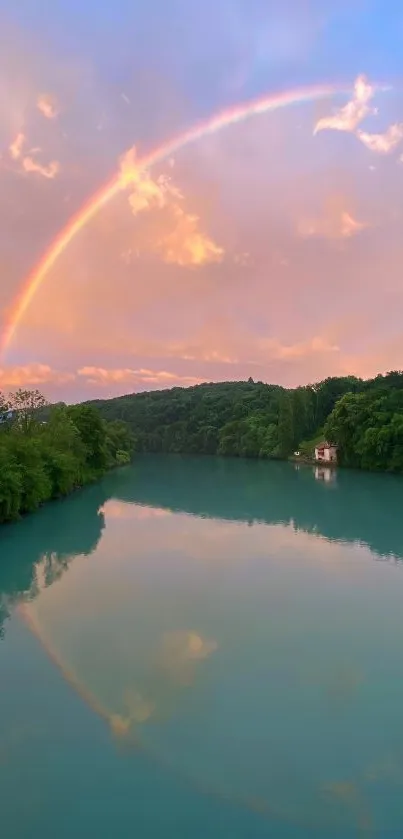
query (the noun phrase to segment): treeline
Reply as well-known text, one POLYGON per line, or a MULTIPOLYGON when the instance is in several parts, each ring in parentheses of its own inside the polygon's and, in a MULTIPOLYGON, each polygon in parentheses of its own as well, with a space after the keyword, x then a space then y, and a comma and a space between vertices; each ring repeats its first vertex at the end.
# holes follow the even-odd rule
POLYGON ((119 419, 107 423, 93 405, 57 406, 46 410, 46 421, 43 417, 46 401, 39 391, 26 391, 20 390, 6 398, 0 393, 0 522, 9 521, 34 510, 45 501, 67 495, 75 489, 100 478, 109 468, 129 462, 134 448, 134 437, 130 427, 119 419))
POLYGON ((145 452, 196 453, 284 459, 297 450, 307 455, 312 453, 316 441, 324 437, 338 445, 340 462, 345 465, 368 469, 403 472, 403 372, 392 372, 367 381, 354 377, 332 377, 312 385, 289 389, 253 381, 204 384, 193 387, 143 393, 88 403, 96 406, 105 420, 122 420, 129 424, 136 437, 138 450, 145 452))

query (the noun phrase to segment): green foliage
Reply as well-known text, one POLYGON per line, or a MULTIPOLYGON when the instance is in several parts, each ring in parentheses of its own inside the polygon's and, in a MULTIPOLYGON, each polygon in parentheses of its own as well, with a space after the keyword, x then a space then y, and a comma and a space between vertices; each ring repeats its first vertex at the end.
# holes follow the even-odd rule
POLYGON ((22 433, 27 434, 36 426, 36 420, 35 413, 46 406, 47 402, 44 396, 37 390, 32 391, 19 389, 18 391, 9 395, 9 407, 16 412, 17 422, 22 433))
MULTIPOLYGON (((0 522, 12 520, 24 513, 31 512, 47 500, 63 496, 103 474, 107 468, 129 462, 134 448, 133 432, 122 421, 106 423, 93 406, 83 406, 46 408, 48 420, 41 419, 46 402, 39 392, 20 392, 10 396, 10 403, 16 412, 11 422, 2 422, 0 426, 0 522)), ((8 409, 5 400, 0 400, 0 409, 4 404, 3 416, 8 409)))
POLYGON ((87 404, 82 405, 77 405, 67 409, 68 416, 72 421, 78 431, 84 447, 85 457, 85 463, 87 470, 87 474, 96 477, 104 472, 107 467, 106 431, 105 426, 99 413, 94 406, 87 404))
POLYGON ((308 457, 312 456, 315 444, 325 436, 337 444, 341 463, 359 468, 403 471, 403 455, 401 444, 403 425, 403 373, 395 371, 368 381, 352 377, 334 377, 315 384, 288 390, 254 381, 206 384, 186 389, 179 388, 138 394, 91 403, 97 407, 105 420, 124 420, 134 432, 139 451, 212 454, 241 457, 288 458, 296 449, 308 457))
POLYGON ((396 472, 403 472, 403 374, 393 372, 384 376, 379 376, 370 383, 365 383, 365 389, 360 393, 348 393, 337 402, 325 425, 325 435, 335 440, 339 446, 341 463, 349 467, 396 472))
POLYGON ((0 394, 0 522, 10 520, 34 509, 48 499, 62 496, 102 475, 106 470, 129 462, 133 451, 214 454, 225 456, 264 458, 286 458, 297 449, 310 457, 316 442, 324 436, 337 444, 340 464, 351 467, 403 473, 403 372, 395 371, 365 382, 353 377, 329 378, 319 383, 290 390, 253 381, 210 384, 134 395, 68 407, 62 404, 50 407, 38 391, 18 391, 7 399, 0 394), (14 412, 12 419, 6 419, 10 407, 14 412))
POLYGON ((112 468, 115 464, 122 465, 130 462, 131 455, 135 448, 135 437, 129 426, 121 420, 114 420, 110 422, 103 421, 103 425, 106 435, 106 455, 108 468, 112 468))

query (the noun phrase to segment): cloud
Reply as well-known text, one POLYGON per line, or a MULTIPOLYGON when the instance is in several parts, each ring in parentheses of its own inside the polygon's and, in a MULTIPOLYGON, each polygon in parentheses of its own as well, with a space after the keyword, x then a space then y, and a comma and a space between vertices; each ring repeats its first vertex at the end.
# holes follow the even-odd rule
POLYGON ((42 165, 36 161, 30 155, 24 157, 22 161, 22 168, 27 173, 36 173, 48 179, 54 179, 60 171, 60 165, 58 161, 52 161, 47 165, 42 165))
POLYGON ((322 336, 315 336, 311 339, 306 341, 288 345, 281 343, 275 339, 263 339, 260 343, 260 348, 266 355, 272 359, 281 360, 293 360, 306 358, 317 354, 321 355, 324 353, 336 353, 340 351, 340 347, 332 343, 322 336))
POLYGON ((166 263, 182 266, 199 266, 209 263, 222 261, 225 251, 200 229, 200 218, 195 214, 187 212, 184 206, 184 196, 178 187, 173 184, 171 177, 161 174, 154 180, 146 170, 139 169, 136 159, 136 154, 134 146, 120 159, 120 180, 122 188, 133 187, 128 200, 133 214, 136 216, 142 212, 154 210, 162 211, 159 219, 159 223, 150 240, 150 247, 160 255, 166 263))
POLYGON ((136 385, 150 389, 157 388, 170 388, 176 386, 186 387, 197 384, 203 383, 206 379, 164 370, 120 368, 110 369, 92 366, 84 366, 74 372, 62 371, 53 368, 48 365, 39 363, 33 363, 25 365, 0 368, 0 390, 4 391, 21 387, 36 387, 46 385, 56 387, 78 382, 103 387, 107 387, 115 385, 122 387, 123 391, 136 385))
POLYGON ((369 226, 368 223, 360 221, 354 217, 351 211, 345 209, 344 201, 342 197, 336 196, 332 196, 327 201, 324 209, 321 214, 315 217, 304 217, 299 220, 297 226, 297 232, 300 237, 305 238, 323 238, 331 240, 344 239, 350 238, 356 235, 369 226))
POLYGON ((17 366, 5 368, 0 368, 0 388, 5 389, 9 388, 30 387, 46 384, 58 385, 67 383, 73 381, 75 377, 72 373, 61 372, 53 369, 50 366, 38 363, 34 363, 23 366, 17 366))
POLYGON ((25 135, 20 131, 12 142, 9 147, 9 153, 11 158, 15 161, 19 160, 22 154, 23 147, 25 144, 25 135))
POLYGON ((52 161, 47 165, 43 165, 34 159, 33 155, 36 155, 41 152, 40 148, 31 148, 28 153, 23 155, 23 150, 26 143, 26 136, 20 131, 10 145, 8 150, 11 159, 16 162, 20 161, 20 168, 16 171, 28 173, 36 173, 48 179, 53 179, 60 171, 60 165, 58 161, 52 161))
POLYGON ((403 123, 393 123, 384 133, 376 134, 367 133, 357 129, 356 135, 361 142, 369 149, 374 152, 381 154, 387 154, 396 149, 403 139, 403 123))
POLYGON ((58 115, 59 111, 55 97, 49 94, 41 94, 37 100, 37 107, 44 117, 48 119, 55 119, 58 115))
POLYGON ((353 132, 364 119, 375 110, 368 105, 375 93, 373 86, 369 83, 364 75, 360 75, 355 81, 353 98, 342 108, 329 117, 324 117, 318 120, 314 129, 314 135, 323 130, 336 130, 340 131, 353 132))
POLYGON ((173 206, 172 215, 175 223, 172 231, 163 236, 158 242, 157 247, 166 262, 184 266, 197 266, 213 262, 220 262, 223 256, 223 249, 217 245, 207 236, 198 229, 199 223, 198 216, 186 213, 180 206, 173 206))
POLYGON ((95 385, 107 386, 111 384, 122 384, 128 386, 138 384, 144 384, 163 387, 184 386, 188 386, 201 383, 203 379, 162 370, 157 371, 143 368, 139 369, 124 368, 120 369, 106 369, 101 367, 87 366, 80 368, 77 372, 78 376, 86 379, 88 384, 95 385))

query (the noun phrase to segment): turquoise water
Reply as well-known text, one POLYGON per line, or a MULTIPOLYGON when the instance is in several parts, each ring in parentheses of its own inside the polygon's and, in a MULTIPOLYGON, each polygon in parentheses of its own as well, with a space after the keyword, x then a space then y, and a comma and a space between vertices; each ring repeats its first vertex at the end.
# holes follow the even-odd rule
POLYGON ((65 501, 48 505, 36 514, 0 531, 0 787, 2 836, 8 837, 151 837, 280 837, 339 837, 403 835, 403 526, 401 522, 403 480, 386 476, 320 471, 288 464, 169 456, 145 457, 65 501))

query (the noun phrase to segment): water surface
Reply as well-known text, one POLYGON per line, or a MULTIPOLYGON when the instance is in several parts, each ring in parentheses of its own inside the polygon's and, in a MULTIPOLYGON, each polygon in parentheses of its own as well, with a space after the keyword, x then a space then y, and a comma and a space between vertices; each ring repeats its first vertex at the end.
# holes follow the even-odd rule
POLYGON ((0 674, 0 781, 3 830, 6 837, 151 837, 288 837, 386 835, 403 830, 403 530, 401 520, 403 481, 392 477, 314 470, 275 463, 168 456, 146 457, 66 500, 46 506, 36 514, 0 531, 0 674))

